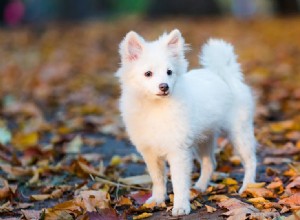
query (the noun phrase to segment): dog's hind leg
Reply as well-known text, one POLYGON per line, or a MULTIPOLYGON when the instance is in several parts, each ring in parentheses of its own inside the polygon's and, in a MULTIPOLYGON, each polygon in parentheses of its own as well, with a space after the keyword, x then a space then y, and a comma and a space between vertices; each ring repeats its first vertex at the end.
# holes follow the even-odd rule
POLYGON ((231 131, 230 138, 233 145, 236 151, 240 156, 244 167, 245 173, 242 187, 240 188, 239 193, 241 193, 246 189, 248 184, 250 183, 254 183, 255 182, 256 170, 256 141, 254 136, 253 125, 248 121, 247 121, 240 120, 235 123, 233 130, 231 131))
POLYGON ((196 158, 199 162, 201 166, 201 173, 200 177, 196 183, 195 182, 194 188, 195 188, 203 192, 205 191, 207 187, 213 172, 215 170, 216 166, 216 161, 214 153, 216 147, 216 143, 217 135, 213 133, 209 135, 207 140, 205 140, 205 142, 200 143, 199 146, 195 147, 195 152, 196 158))

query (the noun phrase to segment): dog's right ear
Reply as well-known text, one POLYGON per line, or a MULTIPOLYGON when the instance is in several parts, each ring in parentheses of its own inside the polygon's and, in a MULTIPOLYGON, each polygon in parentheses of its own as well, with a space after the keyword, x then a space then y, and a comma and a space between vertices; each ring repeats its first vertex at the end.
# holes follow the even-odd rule
POLYGON ((122 63, 131 62, 132 62, 138 59, 141 55, 143 51, 143 49, 144 39, 135 32, 134 31, 130 31, 125 37, 123 41, 121 42, 119 51, 121 56, 122 63))

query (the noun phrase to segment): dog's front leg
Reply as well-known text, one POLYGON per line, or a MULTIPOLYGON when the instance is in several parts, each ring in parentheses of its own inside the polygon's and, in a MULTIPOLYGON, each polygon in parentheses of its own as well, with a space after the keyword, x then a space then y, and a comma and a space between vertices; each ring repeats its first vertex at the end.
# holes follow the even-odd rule
POLYGON ((174 204, 172 212, 172 216, 186 215, 190 213, 190 178, 192 166, 192 155, 190 149, 180 149, 182 150, 177 150, 168 155, 168 161, 170 166, 172 183, 174 195, 174 204))
POLYGON ((142 152, 142 155, 145 161, 150 175, 153 183, 152 190, 152 195, 146 202, 147 204, 155 202, 157 204, 159 204, 165 201, 166 195, 166 182, 165 167, 165 163, 164 159, 158 156, 157 156, 155 152, 151 150, 147 150, 142 152))

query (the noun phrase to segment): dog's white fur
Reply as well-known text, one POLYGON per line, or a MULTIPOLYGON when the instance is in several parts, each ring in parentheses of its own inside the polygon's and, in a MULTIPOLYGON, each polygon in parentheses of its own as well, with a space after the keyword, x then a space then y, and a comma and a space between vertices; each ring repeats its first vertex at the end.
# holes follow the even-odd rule
POLYGON ((240 192, 244 191, 248 183, 254 182, 256 170, 255 140, 253 128, 254 101, 249 87, 244 83, 242 74, 232 46, 222 40, 211 39, 204 46, 200 57, 200 61, 204 68, 187 71, 188 63, 185 58, 185 41, 178 30, 174 30, 170 33, 162 35, 157 41, 147 42, 135 32, 129 32, 120 44, 121 66, 116 74, 120 80, 122 92, 120 100, 120 110, 128 133, 131 140, 143 157, 146 163, 153 182, 153 189, 152 196, 147 202, 161 203, 165 200, 166 188, 165 161, 169 162, 174 194, 174 206, 172 212, 173 216, 190 214, 189 190, 193 156, 201 163, 201 175, 194 187, 202 191, 206 190, 208 184, 216 165, 214 154, 217 139, 221 132, 227 134, 235 149, 241 157, 245 170, 245 175, 240 192), (162 93, 159 89, 160 83, 167 83, 170 89, 168 96, 158 96, 162 93), (150 77, 145 77, 144 73, 150 71, 154 74, 150 77), (168 69, 174 71, 170 77, 167 73, 168 69))

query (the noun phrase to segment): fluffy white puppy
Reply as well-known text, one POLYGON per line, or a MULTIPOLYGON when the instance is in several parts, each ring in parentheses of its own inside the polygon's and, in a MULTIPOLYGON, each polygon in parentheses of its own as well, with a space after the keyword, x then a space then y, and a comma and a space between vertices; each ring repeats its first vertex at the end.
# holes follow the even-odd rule
POLYGON ((246 188, 247 184, 255 181, 256 165, 255 142, 253 127, 254 101, 249 87, 244 83, 242 74, 232 46, 222 40, 211 39, 204 46, 199 59, 204 68, 187 71, 188 63, 185 58, 185 41, 178 30, 174 30, 170 33, 162 35, 157 41, 147 42, 135 32, 129 32, 120 44, 121 66, 116 74, 119 78, 121 85, 120 109, 127 131, 132 142, 143 157, 146 163, 153 182, 152 196, 147 202, 161 203, 165 200, 166 188, 165 161, 169 162, 174 194, 174 206, 172 212, 173 216, 189 214, 190 210, 189 194, 192 163, 194 156, 201 163, 201 175, 194 187, 202 191, 206 189, 216 165, 214 154, 217 139, 220 134, 226 134, 241 157, 245 170, 245 174, 240 193, 246 188))

